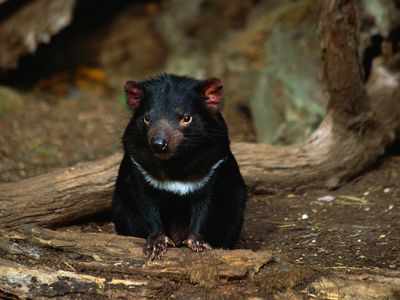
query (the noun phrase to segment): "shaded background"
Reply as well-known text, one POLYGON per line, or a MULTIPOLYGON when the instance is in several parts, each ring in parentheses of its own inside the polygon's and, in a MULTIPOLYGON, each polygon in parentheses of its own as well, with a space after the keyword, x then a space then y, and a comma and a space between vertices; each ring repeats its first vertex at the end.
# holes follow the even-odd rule
POLYGON ((125 107, 122 90, 125 80, 141 80, 162 72, 169 72, 201 78, 218 77, 224 82, 225 104, 224 114, 230 127, 231 140, 236 141, 256 141, 268 143, 290 144, 302 141, 319 123, 324 113, 325 102, 319 77, 319 49, 316 31, 318 18, 315 1, 306 0, 296 1, 257 0, 235 1, 218 0, 214 1, 123 1, 62 0, 52 4, 47 1, 30 1, 29 6, 24 1, 8 0, 0 3, 0 40, 7 41, 0 49, 1 62, 0 93, 0 181, 13 181, 81 161, 95 159, 105 156, 120 148, 120 136, 130 114, 125 107))
MULTIPOLYGON (((289 145, 303 141, 320 124, 327 100, 321 80, 320 51, 316 32, 318 20, 317 2, 312 0, 246 0, 240 1, 214 0, 127 1, 85 0, 32 1, 2 0, 0 7, 0 182, 13 181, 79 162, 104 157, 120 148, 120 136, 130 115, 124 104, 122 86, 126 80, 143 80, 164 71, 201 78, 218 77, 224 82, 225 104, 224 115, 229 125, 231 140, 289 145)), ((372 59, 379 54, 382 36, 398 40, 398 33, 389 31, 400 18, 395 0, 359 1, 362 35, 361 48, 367 78, 372 59)))
MULTIPOLYGON (((126 80, 143 80, 163 71, 203 78, 214 76, 222 79, 225 89, 225 114, 233 141, 246 141, 288 145, 301 142, 318 126, 324 114, 326 99, 321 81, 320 50, 316 33, 318 18, 316 1, 308 0, 249 0, 237 1, 173 0, 169 1, 87 0, 32 1, 6 0, 0 2, 0 128, 0 182, 13 181, 81 161, 100 158, 120 148, 120 137, 129 115, 124 104, 122 86, 126 80)), ((395 0, 360 1, 362 33, 362 49, 367 78, 372 59, 379 54, 382 37, 399 38, 390 30, 400 18, 395 0)))

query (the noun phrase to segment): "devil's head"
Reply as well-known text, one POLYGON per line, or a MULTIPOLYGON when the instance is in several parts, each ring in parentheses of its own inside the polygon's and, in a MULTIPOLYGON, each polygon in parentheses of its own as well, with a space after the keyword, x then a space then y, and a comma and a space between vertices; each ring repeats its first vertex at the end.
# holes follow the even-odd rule
POLYGON ((222 106, 222 85, 219 79, 211 78, 204 80, 197 80, 189 77, 164 74, 151 80, 139 82, 129 81, 125 83, 125 93, 128 106, 133 110, 133 117, 124 136, 124 144, 128 151, 132 148, 142 152, 149 152, 157 159, 166 160, 197 149, 198 148, 213 147, 220 148, 228 143, 226 126, 220 113, 222 106))

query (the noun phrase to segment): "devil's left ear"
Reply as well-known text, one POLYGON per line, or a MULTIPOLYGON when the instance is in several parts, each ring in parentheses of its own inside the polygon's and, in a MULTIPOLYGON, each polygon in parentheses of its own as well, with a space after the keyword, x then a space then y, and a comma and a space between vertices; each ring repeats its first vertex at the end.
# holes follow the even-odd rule
POLYGON ((206 104, 209 109, 213 111, 218 111, 222 108, 223 104, 222 91, 223 86, 220 80, 216 78, 209 78, 205 80, 204 87, 204 94, 206 98, 206 104))
POLYGON ((125 84, 124 88, 126 99, 128 106, 134 109, 136 109, 139 105, 142 99, 144 93, 143 91, 137 83, 133 81, 127 81, 125 84))

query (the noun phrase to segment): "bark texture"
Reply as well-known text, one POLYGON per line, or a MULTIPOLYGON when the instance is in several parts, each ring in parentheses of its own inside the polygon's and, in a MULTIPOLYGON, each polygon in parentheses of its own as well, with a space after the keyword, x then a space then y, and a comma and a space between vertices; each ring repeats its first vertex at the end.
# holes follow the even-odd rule
POLYGON ((26 226, 12 232, 0 232, 0 252, 4 254, 0 260, 0 297, 41 298, 55 297, 59 299, 77 298, 82 299, 167 298, 172 294, 181 299, 206 298, 248 298, 257 295, 261 297, 275 295, 276 299, 302 299, 306 297, 322 299, 339 299, 343 298, 366 299, 396 299, 400 290, 400 275, 399 271, 369 270, 367 274, 364 270, 325 270, 323 276, 317 271, 303 266, 289 264, 282 258, 267 251, 235 250, 229 251, 217 250, 195 253, 186 248, 170 248, 162 259, 149 262, 142 253, 143 239, 100 233, 82 233, 67 231, 56 231, 35 227, 26 226), (283 275, 287 280, 281 283, 283 275))
POLYGON ((84 235, 75 232, 57 231, 34 227, 25 227, 16 232, 4 232, 0 241, 0 251, 7 253, 6 258, 15 255, 21 258, 28 258, 32 263, 29 267, 8 259, 0 259, 0 291, 22 297, 54 297, 84 293, 87 297, 92 296, 116 296, 139 295, 149 297, 161 287, 154 279, 161 276, 168 279, 188 281, 208 287, 212 287, 223 281, 232 280, 244 280, 254 275, 272 259, 272 254, 268 252, 254 252, 250 250, 236 250, 230 251, 216 250, 196 253, 186 248, 178 249, 169 249, 161 260, 148 261, 142 250, 145 243, 144 239, 134 238, 101 233, 88 233, 84 235), (44 267, 49 264, 54 267, 44 267), (88 275, 94 272, 97 275, 88 275), (129 279, 123 278, 130 275, 129 279))
POLYGON ((15 228, 23 224, 33 224, 45 226, 50 226, 63 223, 64 224, 88 215, 102 212, 109 208, 116 176, 118 169, 118 162, 122 157, 118 154, 99 161, 88 163, 81 163, 73 167, 25 180, 19 183, 3 184, 0 188, 0 223, 5 224, 0 227, 15 228))

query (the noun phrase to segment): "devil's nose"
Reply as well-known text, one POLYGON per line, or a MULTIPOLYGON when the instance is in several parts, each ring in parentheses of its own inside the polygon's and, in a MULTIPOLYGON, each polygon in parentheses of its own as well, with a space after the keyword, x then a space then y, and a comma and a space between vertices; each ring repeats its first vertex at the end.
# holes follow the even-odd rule
POLYGON ((161 137, 155 137, 150 140, 150 146, 154 152, 161 153, 166 151, 167 149, 168 144, 165 138, 161 137))

